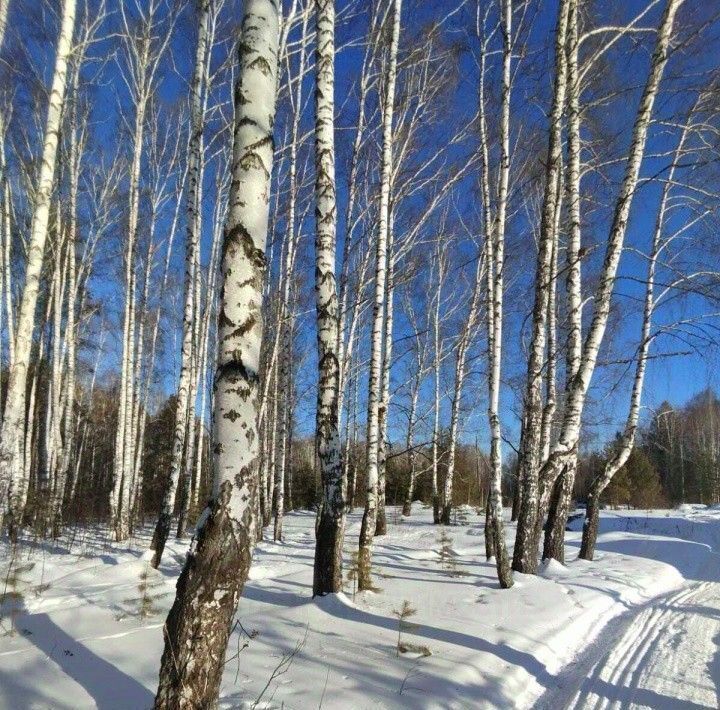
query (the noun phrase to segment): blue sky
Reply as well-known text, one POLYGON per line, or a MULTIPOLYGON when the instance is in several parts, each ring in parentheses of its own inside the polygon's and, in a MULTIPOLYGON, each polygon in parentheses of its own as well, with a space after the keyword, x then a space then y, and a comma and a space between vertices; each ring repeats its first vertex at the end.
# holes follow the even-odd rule
MULTIPOLYGON (((532 202, 536 197, 547 143, 546 121, 553 74, 552 39, 558 0, 542 0, 515 18, 520 35, 513 103, 513 196, 508 235, 506 317, 503 407, 505 431, 511 440, 517 435, 518 394, 521 390, 534 261, 532 202)), ((477 111, 477 40, 474 36, 475 2, 404 0, 400 60, 428 45, 428 24, 445 17, 440 46, 452 54, 439 79, 447 85, 418 134, 419 143, 407 165, 418 163, 446 144, 459 127, 468 124, 477 111)), ((585 137, 594 147, 583 156, 588 161, 620 156, 627 145, 640 90, 645 77, 652 37, 645 32, 618 42, 598 71, 597 84, 582 95, 585 102, 596 99, 607 86, 618 86, 622 91, 588 112, 585 137)), ((30 64, 48 85, 54 44, 56 0, 28 3, 11 1, 11 36, 6 44, 4 72, 20 102, 11 130, 18 147, 27 132, 32 150, 37 151, 36 138, 21 125, 32 115, 37 90, 30 64)), ((312 261, 313 217, 307 207, 312 196, 312 74, 306 76, 302 128, 308 137, 300 149, 300 171, 307 184, 301 195, 301 251, 299 263, 298 392, 297 429, 300 434, 310 433, 314 424, 315 338, 313 326, 312 261)), ((127 159, 130 148, 122 118, 132 121, 132 107, 121 79, 122 49, 112 36, 91 47, 92 62, 85 69, 84 97, 92 106, 92 138, 87 165, 108 162, 118 153, 127 159)), ((646 248, 657 208, 660 182, 656 178, 636 194, 617 290, 617 304, 601 359, 630 359, 638 333, 637 298, 642 292, 643 262, 632 250, 646 248)), ((717 21, 711 20, 696 37, 693 30, 709 17, 712 8, 686 5, 679 24, 685 46, 671 59, 655 116, 672 122, 692 100, 692 88, 709 81, 708 72, 720 63, 717 21)), ((704 387, 717 387, 717 352, 710 340, 695 337, 681 348, 673 335, 657 342, 656 353, 693 349, 692 355, 652 360, 648 373, 645 402, 650 409, 666 400, 679 405, 704 387)), ((474 239, 480 232, 476 169, 469 172, 446 203, 451 234, 446 247, 453 271, 446 295, 457 311, 443 319, 447 344, 451 344, 464 312, 463 287, 473 271, 474 239)), ((155 97, 162 130, 173 136, 182 129, 195 43, 192 4, 186 4, 175 18, 170 53, 164 58, 155 97)), ((340 253, 346 229, 347 163, 357 109, 356 85, 363 48, 350 45, 336 56, 338 247, 340 253)), ((126 184, 117 193, 119 221, 103 245, 91 288, 112 331, 102 369, 109 382, 117 371, 121 260, 126 184)), ((172 392, 176 383, 184 229, 181 219, 174 246, 170 285, 166 293, 158 292, 163 248, 153 275, 152 306, 162 305, 165 323, 156 379, 158 396, 172 392)), ((621 166, 590 173, 584 181, 584 245, 594 248, 584 265, 589 283, 599 267, 621 166)), ((397 294, 396 338, 398 352, 409 344, 409 322, 402 312, 402 289, 407 288, 419 313, 426 307, 431 241, 441 224, 439 211, 421 232, 418 244, 398 266, 400 276, 419 271, 397 294)), ((622 423, 628 395, 627 378, 617 384, 627 365, 600 368, 593 383, 588 423, 604 440, 622 423)), ((483 335, 474 346, 472 372, 465 391, 463 439, 487 441, 483 335)), ((720 258, 714 213, 690 232, 682 268, 717 268, 720 258)), ((213 72, 229 57, 240 15, 241 0, 227 0, 219 24, 220 42, 213 51, 213 72)), ((230 113, 230 74, 221 71, 210 98, 212 113, 206 132, 210 142, 230 113)), ((395 399, 391 409, 391 437, 403 437, 408 357, 395 363, 392 380, 395 399)), ((590 3, 587 22, 592 25, 624 22, 646 6, 645 0, 617 4, 590 3)), ((378 161, 377 91, 370 98, 373 131, 363 173, 372 176, 369 191, 361 190, 363 208, 376 189, 378 161)), ((205 179, 203 262, 207 266, 211 243, 211 220, 215 202, 217 161, 209 163, 205 179)), ((444 152, 448 178, 476 155, 478 137, 472 128, 463 143, 444 152)), ((338 24, 337 46, 355 43, 364 36, 369 3, 361 2, 356 17, 338 24)), ((426 188, 397 206, 397 230, 409 230, 433 192, 426 188)), ((699 297, 686 297, 660 318, 662 323, 719 309, 699 297)), ((674 146, 677 131, 659 123, 651 130, 648 153, 664 154, 674 146)), ((683 171, 695 184, 710 184, 719 176, 714 164, 683 171)), ((164 241, 170 228, 175 197, 158 217, 157 232, 164 241)), ((642 175, 662 177, 666 156, 646 160, 642 175)), ((288 118, 286 101, 280 100, 276 140, 280 147, 288 118)), ((112 14, 103 27, 104 35, 118 32, 117 1, 107 0, 112 14)), ((489 94, 498 97, 498 55, 490 59, 489 94)), ((284 227, 282 216, 275 221, 274 256, 279 259, 284 227)), ((449 390, 452 377, 452 358, 443 366, 443 390, 449 390)), ((162 7, 161 32, 171 24, 172 2, 162 7)), ((647 15, 644 25, 657 23, 662 2, 647 15)), ((403 65, 398 86, 402 93, 410 68, 403 65)), ((367 324, 361 329, 363 358, 367 356, 367 324)), ((146 182, 152 172, 146 156, 142 174, 146 182)), ((287 166, 279 165, 275 177, 283 182, 287 166)), ((443 397, 443 420, 447 423, 449 398, 443 397)), ((348 3, 338 1, 339 17, 345 17, 348 3)), ((497 105, 490 114, 490 131, 497 118, 497 105)), ((297 43, 300 28, 294 28, 289 41, 297 43)), ((431 383, 428 378, 422 392, 428 396, 431 383)), ((372 223, 362 226, 372 234, 372 223)), ((87 0, 94 9, 99 0, 87 0)), ((271 272, 277 278, 277 260, 271 272)))

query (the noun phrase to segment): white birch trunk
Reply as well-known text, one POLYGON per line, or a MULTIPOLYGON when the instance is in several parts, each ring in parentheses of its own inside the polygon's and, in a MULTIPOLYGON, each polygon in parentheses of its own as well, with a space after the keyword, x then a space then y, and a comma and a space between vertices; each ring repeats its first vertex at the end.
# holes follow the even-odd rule
POLYGON ((440 408, 440 367, 442 359, 442 347, 440 335, 440 315, 445 268, 445 261, 438 241, 435 256, 435 264, 437 272, 437 284, 433 304, 432 332, 433 336, 433 422, 431 452, 432 476, 431 482, 432 492, 433 523, 440 524, 440 505, 438 481, 439 467, 440 408))
MULTIPOLYGON (((135 291, 136 287, 135 264, 139 203, 139 184, 143 145, 146 99, 143 92, 137 101, 133 142, 133 156, 130 175, 128 231, 125 254, 125 301, 123 323, 123 344, 115 453, 110 506, 110 516, 117 540, 125 540, 129 534, 130 513, 128 509, 131 472, 134 459, 131 449, 132 424, 135 402, 134 392, 135 354, 135 291)), ((149 49, 146 41, 143 53, 141 67, 146 66, 149 49)), ((143 77, 141 86, 145 86, 143 77)))
POLYGON ((394 233, 392 208, 390 212, 387 258, 387 269, 385 307, 385 320, 383 354, 378 428, 379 432, 378 441, 378 503, 375 536, 385 535, 387 531, 386 506, 386 475, 387 453, 388 423, 390 400, 390 374, 392 365, 394 308, 394 282, 395 264, 393 250, 394 233))
POLYGON ((477 322, 484 277, 484 255, 478 254, 471 299, 466 321, 460 334, 456 350, 454 389, 452 398, 446 480, 444 486, 442 500, 441 522, 446 525, 450 524, 453 494, 453 488, 457 441, 459 433, 460 408, 466 373, 467 354, 472 342, 477 322))
MULTIPOLYGON (((499 582, 502 588, 510 588, 513 583, 505 540, 502 503, 502 447, 499 402, 501 379, 503 315, 504 250, 510 163, 510 119, 512 40, 512 6, 510 0, 504 0, 502 7, 503 57, 502 112, 500 132, 501 154, 497 206, 493 229, 486 226, 486 250, 488 250, 488 301, 491 314, 488 318, 488 346, 489 352, 488 375, 488 413, 491 441, 490 461, 491 465, 491 477, 487 508, 486 547, 494 552, 499 582)), ((483 184, 489 184, 486 147, 483 151, 483 184)), ((487 146, 484 107, 483 109, 483 145, 487 146)), ((486 225, 489 221, 489 199, 484 206, 486 225)), ((481 92, 481 103, 485 103, 481 92)))
POLYGON ((393 166, 393 118, 402 0, 394 0, 392 32, 386 80, 385 103, 383 110, 383 131, 380 205, 376 257, 376 268, 371 341, 370 371, 368 393, 367 456, 366 502, 360 533, 358 563, 358 589, 363 590, 372 588, 371 571, 371 547, 376 525, 378 497, 378 457, 379 413, 383 341, 387 249, 390 209, 390 189, 393 166))
POLYGON ((67 356, 62 445, 53 500, 52 519, 53 533, 57 536, 60 532, 62 524, 62 512, 68 475, 74 450, 76 381, 78 331, 76 313, 78 298, 77 271, 77 245, 78 231, 77 218, 80 163, 78 139, 76 107, 77 82, 79 78, 79 66, 75 75, 72 118, 70 128, 70 174, 67 255, 68 302, 67 306, 66 335, 67 356))
POLYGON ((334 99, 335 15, 334 0, 316 0, 316 89, 315 158, 316 174, 315 195, 316 199, 315 278, 318 356, 319 365, 316 422, 316 447, 319 461, 322 491, 316 531, 313 588, 313 595, 342 592, 342 551, 345 521, 345 492, 339 435, 338 404, 340 379, 339 346, 339 308, 335 267, 337 207, 336 199, 334 134, 335 116, 334 99))
POLYGON ((195 317, 199 263, 200 233, 201 228, 202 158, 204 117, 203 104, 205 65, 208 49, 208 28, 210 12, 210 0, 203 0, 198 9, 198 35, 194 73, 191 85, 191 130, 188 150, 189 154, 187 203, 187 223, 185 277, 185 294, 180 377, 178 389, 171 466, 162 501, 161 508, 150 547, 154 552, 151 564, 155 569, 159 566, 169 533, 187 438, 193 436, 193 426, 188 430, 188 416, 194 425, 194 400, 190 397, 194 389, 191 385, 194 353, 194 327, 198 319, 195 317))
MULTIPOLYGON (((347 203, 345 215, 345 236, 343 245, 342 268, 339 286, 339 305, 338 352, 340 367, 339 400, 338 405, 339 417, 342 418, 345 393, 345 382, 349 368, 352 362, 352 338, 350 332, 346 339, 348 302, 350 291, 349 283, 355 211, 359 183, 358 174, 360 166, 361 150, 365 139, 367 98, 371 87, 371 69, 377 48, 377 26, 381 13, 374 11, 362 62, 358 92, 358 109, 357 124, 354 137, 347 186, 347 203)), ((359 298, 353 305, 350 326, 351 334, 357 315, 359 298)), ((347 466, 347 460, 343 459, 343 465, 347 466)))
POLYGON ((523 455, 519 465, 519 484, 521 488, 521 500, 513 559, 513 570, 533 574, 537 571, 537 547, 539 492, 539 469, 541 453, 542 399, 542 385, 553 248, 556 241, 555 231, 558 190, 562 164, 562 119, 567 81, 565 49, 566 44, 569 0, 563 0, 559 6, 555 42, 555 78, 551 113, 549 119, 549 140, 535 280, 535 297, 532 318, 532 330, 528 361, 526 385, 523 406, 523 455))
POLYGON ((262 336, 262 303, 266 266, 265 251, 268 227, 270 179, 272 167, 278 39, 278 4, 273 0, 249 0, 245 3, 239 47, 240 66, 235 93, 235 125, 231 191, 222 260, 222 297, 219 316, 218 359, 215 381, 213 436, 214 468, 213 498, 202 519, 177 586, 176 599, 165 625, 165 644, 155 705, 158 710, 182 707, 210 707, 217 702, 232 619, 249 570, 255 532, 260 438, 258 429, 260 356, 262 336))
MULTIPOLYGON (((566 52, 567 60, 567 160, 566 197, 569 226, 565 260, 566 280, 565 284, 568 326, 565 361, 566 377, 566 390, 578 371, 582 348, 582 313, 581 248, 581 197, 580 186, 581 174, 580 113, 579 109, 580 85, 578 70, 578 0, 569 0, 568 31, 566 52)), ((543 551, 543 559, 552 558, 564 563, 564 539, 570 503, 572 499, 577 461, 577 449, 568 457, 563 471, 555 485, 548 520, 543 551)))
POLYGON ((27 482, 21 459, 21 448, 24 437, 25 395, 40 277, 42 270, 54 181, 60 127, 67 82, 68 61, 72 48, 76 6, 76 0, 63 0, 61 26, 56 53, 54 74, 50 94, 43 146, 42 162, 38 178, 28 251, 28 259, 15 337, 13 366, 10 372, 4 417, 0 434, 0 513, 14 538, 16 534, 27 494, 27 482))

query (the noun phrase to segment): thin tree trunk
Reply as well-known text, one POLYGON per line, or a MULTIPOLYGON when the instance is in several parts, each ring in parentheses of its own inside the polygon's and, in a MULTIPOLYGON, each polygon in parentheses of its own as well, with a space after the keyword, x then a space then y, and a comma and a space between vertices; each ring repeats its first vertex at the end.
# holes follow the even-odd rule
MULTIPOLYGON (((510 0, 504 0, 502 8, 503 63, 501 135, 501 151, 497 208, 493 230, 486 228, 486 249, 488 253, 488 304, 492 313, 488 318, 488 345, 489 349, 488 380, 489 401, 488 412, 491 440, 490 460, 491 472, 486 529, 486 545, 492 545, 500 585, 504 588, 512 587, 513 582, 505 539, 502 502, 502 472, 501 429, 499 402, 501 379, 503 313, 504 247, 510 163, 510 105, 512 49, 512 6, 510 0)), ((487 158, 484 150, 483 160, 484 172, 483 183, 487 184, 487 158)), ((483 135, 486 136, 485 115, 483 109, 483 135)), ((485 204, 485 211, 489 210, 489 204, 485 204)))
MULTIPOLYGON (((566 351, 566 390, 578 371, 582 352, 582 302, 580 250, 581 246, 580 173, 581 157, 579 100, 580 96, 580 85, 578 73, 578 31, 577 0, 570 0, 568 20, 568 34, 566 51, 568 84, 567 91, 567 148, 568 156, 566 188, 569 225, 569 235, 566 247, 566 285, 568 324, 566 351)), ((564 564, 564 539, 577 466, 577 450, 570 455, 562 473, 555 485, 547 523, 543 554, 543 559, 552 558, 564 564)))
POLYGON ((456 356, 454 389, 451 406, 451 417, 446 478, 444 483, 441 523, 449 526, 452 506, 454 474, 457 443, 459 432, 460 407, 466 374, 466 368, 467 354, 471 344, 473 335, 476 327, 484 274, 484 258, 483 254, 478 254, 470 305, 466 322, 459 337, 456 356))
POLYGON ((419 339, 419 331, 412 302, 412 297, 408 295, 406 299, 406 309, 412 330, 416 335, 416 355, 414 375, 410 395, 410 406, 408 416, 408 424, 406 440, 406 447, 408 454, 409 479, 402 511, 403 516, 411 516, 417 471, 416 466, 416 455, 414 439, 419 395, 426 368, 427 338, 421 346, 419 339))
POLYGON ((175 500, 187 439, 193 436, 192 427, 188 432, 188 415, 194 424, 194 403, 191 399, 191 387, 195 315, 196 284, 199 261, 198 257, 201 223, 202 140, 204 121, 203 103, 205 64, 207 53, 210 0, 203 0, 198 9, 198 37, 194 72, 191 88, 191 131, 189 143, 189 159, 187 205, 187 232, 185 274, 185 297, 180 378, 177 398, 171 467, 163 495, 160 512, 150 547, 154 552, 151 563, 153 567, 158 568, 169 535, 175 500))
POLYGON ((385 317, 384 340, 378 427, 379 431, 378 444, 378 503, 375 536, 381 536, 387 534, 386 497, 386 483, 388 422, 390 399, 390 374, 392 365, 394 300, 394 273, 395 269, 393 251, 393 219, 391 210, 389 221, 385 307, 385 317))
POLYGON ((343 473, 338 425, 339 369, 338 349, 339 309, 335 269, 336 233, 335 153, 334 146, 334 93, 335 17, 334 0, 316 0, 316 156, 316 241, 315 286, 316 296, 319 373, 317 404, 316 445, 320 466, 322 493, 316 530, 313 589, 313 596, 339 592, 342 588, 342 549, 344 536, 346 483, 343 479, 343 473))
POLYGON ((40 278, 42 270, 54 181, 61 120, 67 82, 68 61, 72 48, 76 6, 76 0, 63 0, 61 26, 56 53, 54 73, 45 128, 42 159, 35 196, 25 279, 15 335, 13 365, 10 371, 4 416, 0 433, 0 514, 3 518, 0 528, 7 525, 12 537, 16 537, 26 499, 28 483, 21 460, 21 448, 24 438, 25 398, 40 278))
POLYGON ((213 243, 208 271, 207 295, 202 329, 202 340, 199 371, 200 383, 199 429, 197 446, 195 454, 194 483, 190 490, 189 511, 194 520, 198 512, 199 495, 202 479, 205 441, 204 426, 205 414, 208 390, 207 376, 209 352, 210 326, 216 312, 216 302, 215 298, 222 233, 222 225, 219 220, 225 209, 219 209, 219 205, 222 200, 218 200, 217 215, 213 236, 213 243))
POLYGON ((542 387, 549 294, 551 286, 552 255, 556 237, 555 232, 558 189, 562 164, 562 119, 567 81, 566 60, 565 52, 567 31, 569 0, 563 0, 559 6, 555 42, 555 79, 551 113, 549 120, 549 141, 535 281, 535 297, 532 319, 532 329, 524 403, 522 458, 519 463, 519 481, 521 488, 521 498, 513 560, 513 570, 533 574, 537 571, 537 546, 539 495, 539 469, 541 453, 542 387))
POLYGON ((117 541, 126 539, 129 533, 130 512, 128 508, 130 496, 131 474, 134 457, 131 448, 132 424, 135 402, 134 384, 135 360, 135 291, 136 287, 135 262, 139 212, 139 185, 143 146, 143 139, 146 105, 145 76, 149 51, 149 38, 146 31, 143 41, 140 62, 140 94, 137 98, 133 143, 133 156, 130 175, 128 231, 125 255, 125 303, 123 325, 123 344, 118 415, 113 480, 110 503, 110 515, 117 541))
POLYGON ((431 452, 432 460, 432 498, 433 520, 434 524, 440 524, 440 506, 438 477, 439 473, 440 404, 440 366, 442 359, 440 331, 440 314, 442 298, 442 293, 445 271, 445 261, 438 241, 435 256, 435 260, 437 271, 437 286, 433 306, 432 330, 433 334, 433 375, 434 379, 433 400, 433 422, 431 452))
POLYGON ((393 165, 393 118, 402 0, 394 0, 392 34, 386 80, 385 103, 383 110, 383 130, 380 205, 376 257, 375 291, 374 295, 368 399, 366 500, 359 541, 358 568, 358 590, 372 589, 371 570, 371 547, 376 526, 378 498, 378 462, 379 416, 384 321, 387 250, 390 210, 390 188, 393 165))

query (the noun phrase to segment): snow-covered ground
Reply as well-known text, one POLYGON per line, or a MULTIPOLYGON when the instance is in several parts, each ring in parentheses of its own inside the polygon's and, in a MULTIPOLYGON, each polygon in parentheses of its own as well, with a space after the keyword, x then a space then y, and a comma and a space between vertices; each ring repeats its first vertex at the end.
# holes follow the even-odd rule
MULTIPOLYGON (((493 566, 485 562, 482 518, 468 509, 459 524, 443 530, 431 524, 431 512, 418 509, 406 520, 391 510, 388 536, 375 541, 374 572, 378 592, 353 595, 353 582, 348 580, 345 594, 312 601, 313 514, 300 512, 286 517, 284 544, 262 543, 257 550, 228 651, 222 695, 222 707, 361 709, 365 708, 592 707, 718 707, 720 677, 720 558, 720 511, 690 505, 676 511, 603 512, 596 562, 578 561, 579 532, 568 533, 567 567, 551 562, 538 577, 518 575, 511 591, 498 588, 493 566), (404 623, 403 640, 411 652, 397 654, 398 620, 395 614, 406 600, 417 611, 404 623)), ((143 556, 148 537, 139 537, 129 546, 112 545, 98 530, 87 530, 57 545, 26 546, 8 574, 9 549, 0 548, 0 570, 6 590, 0 633, 0 708, 139 709, 151 707, 162 648, 162 628, 187 543, 171 542, 160 570, 152 570, 143 556)), ((346 545, 348 568, 357 542, 359 515, 350 516, 346 545)))

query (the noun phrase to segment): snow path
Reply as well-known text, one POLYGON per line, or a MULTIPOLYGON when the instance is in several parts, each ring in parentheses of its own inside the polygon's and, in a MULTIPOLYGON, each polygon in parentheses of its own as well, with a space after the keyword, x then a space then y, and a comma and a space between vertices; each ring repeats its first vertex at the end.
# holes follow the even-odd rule
POLYGON ((661 596, 611 622, 600 636, 576 662, 571 664, 558 678, 559 689, 549 691, 538 701, 537 708, 597 708, 720 708, 720 585, 716 582, 698 582, 677 592, 661 596))

